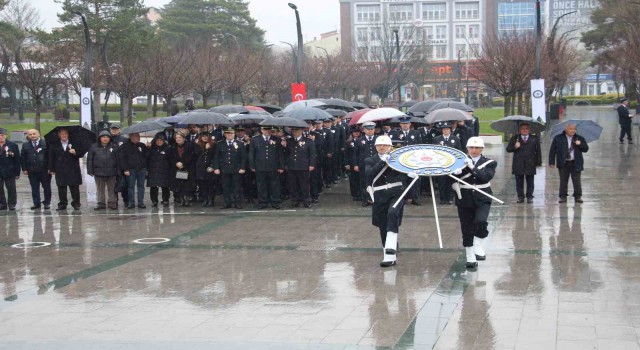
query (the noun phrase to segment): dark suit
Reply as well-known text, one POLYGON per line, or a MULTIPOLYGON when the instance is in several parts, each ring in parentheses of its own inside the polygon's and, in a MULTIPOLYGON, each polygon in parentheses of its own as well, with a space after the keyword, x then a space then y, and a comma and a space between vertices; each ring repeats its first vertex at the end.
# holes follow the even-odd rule
POLYGON ((583 153, 588 152, 589 146, 583 137, 576 134, 571 139, 571 147, 569 147, 569 141, 566 136, 565 131, 559 135, 555 136, 550 147, 549 154, 549 165, 555 165, 559 171, 560 179, 559 198, 566 198, 568 195, 568 181, 571 177, 574 190, 573 196, 577 198, 582 197, 581 178, 581 173, 584 169, 584 164, 583 153), (580 141, 580 145, 575 145, 576 141, 580 141), (573 153, 573 157, 571 159, 571 153, 573 153))
POLYGON ((288 173, 289 183, 290 187, 289 192, 293 203, 302 203, 309 205, 311 201, 311 195, 309 189, 309 179, 310 175, 309 168, 317 163, 316 156, 316 149, 314 141, 307 138, 301 137, 300 139, 290 138, 285 141, 287 145, 284 149, 285 159, 285 163, 288 173))
MULTIPOLYGON (((449 176, 438 176, 436 180, 438 184, 440 200, 441 204, 451 202, 452 198, 452 192, 451 188, 452 180, 449 176)), ((464 152, 460 140, 455 135, 451 134, 447 138, 443 135, 438 136, 433 139, 433 144, 451 147, 451 148, 455 148, 464 152)))
POLYGON ((223 193, 223 197, 226 205, 241 205, 241 177, 240 170, 246 170, 246 157, 247 153, 244 144, 234 140, 229 143, 226 139, 216 144, 216 154, 214 162, 214 169, 220 170, 223 193))
MULTIPOLYGON (((456 204, 461 225, 462 237, 464 247, 473 247, 474 237, 485 238, 488 236, 488 225, 487 221, 491 205, 491 199, 483 194, 459 182, 461 198, 456 197, 456 204)), ((453 175, 468 183, 477 187, 489 194, 493 194, 490 185, 490 181, 494 176, 497 162, 489 159, 481 155, 473 169, 465 168, 460 175, 453 175)))
POLYGON ((68 205, 67 192, 68 187, 72 198, 71 206, 75 209, 80 207, 80 200, 79 187, 82 183, 82 175, 79 160, 81 157, 76 153, 75 155, 70 153, 71 148, 68 143, 65 149, 60 140, 50 145, 49 152, 49 162, 48 160, 49 171, 55 174, 55 178, 58 189, 59 198, 58 209, 64 209, 68 205))
POLYGON ((16 178, 20 177, 21 170, 20 151, 18 147, 14 142, 7 141, 2 145, 0 145, 0 209, 4 209, 8 206, 14 209, 17 202, 16 183, 16 178), (7 197, 5 197, 4 188, 6 187, 7 191, 7 197))
POLYGON ((466 144, 469 137, 468 136, 467 128, 464 126, 459 126, 459 125, 455 127, 457 128, 451 130, 451 134, 455 136, 460 140, 461 150, 465 151, 466 147, 466 144))
POLYGON ((342 164, 343 164, 345 155, 346 147, 346 131, 345 127, 341 124, 336 124, 330 129, 335 130, 335 134, 336 149, 334 155, 334 162, 333 160, 334 168, 334 172, 333 170, 335 180, 338 180, 344 172, 342 164))
POLYGON ((34 206, 38 207, 42 204, 46 206, 50 205, 51 199, 51 181, 52 177, 48 172, 48 148, 44 139, 39 139, 34 147, 32 141, 27 141, 22 144, 21 160, 23 171, 27 171, 31 189, 34 206), (44 201, 41 201, 40 192, 40 186, 42 186, 44 194, 44 201))
POLYGON ((256 135, 251 140, 249 151, 249 168, 253 171, 255 171, 257 188, 258 200, 261 205, 266 205, 268 202, 275 206, 281 202, 280 175, 277 170, 284 170, 284 153, 280 143, 281 141, 276 137, 268 135, 266 141, 264 135, 256 135))
POLYGON ((525 198, 524 184, 526 178, 526 198, 533 198, 534 184, 534 177, 537 167, 542 165, 540 144, 537 136, 533 135, 528 135, 525 143, 523 135, 517 134, 511 137, 506 148, 506 152, 513 153, 512 172, 515 175, 517 195, 519 199, 525 198), (515 145, 519 141, 520 147, 516 149, 515 145))
MULTIPOLYGON (((417 144, 421 144, 423 140, 422 134, 417 130, 411 130, 405 131, 401 130, 395 130, 390 133, 390 136, 394 144, 398 143, 401 146, 408 146, 417 144)), ((414 203, 418 202, 419 198, 419 191, 421 183, 420 178, 412 187, 409 191, 408 196, 414 203)), ((411 181, 409 177, 405 177, 405 185, 407 186, 411 181)))
POLYGON ((438 136, 441 135, 440 131, 435 128, 429 128, 431 129, 425 128, 420 128, 419 132, 421 133, 422 139, 422 143, 425 144, 433 144, 433 140, 438 136))
POLYGON ((352 164, 359 167, 360 179, 360 187, 362 196, 363 204, 369 200, 367 197, 365 190, 367 186, 366 183, 366 166, 365 162, 366 158, 371 157, 377 154, 375 146, 375 141, 377 136, 373 135, 368 141, 367 136, 362 136, 354 141, 355 145, 353 155, 353 159, 352 164))
POLYGON ((619 118, 619 123, 621 127, 621 131, 620 133, 619 140, 622 144, 626 133, 627 139, 630 143, 633 141, 632 135, 632 118, 630 117, 630 113, 627 106, 620 104, 617 110, 619 118))

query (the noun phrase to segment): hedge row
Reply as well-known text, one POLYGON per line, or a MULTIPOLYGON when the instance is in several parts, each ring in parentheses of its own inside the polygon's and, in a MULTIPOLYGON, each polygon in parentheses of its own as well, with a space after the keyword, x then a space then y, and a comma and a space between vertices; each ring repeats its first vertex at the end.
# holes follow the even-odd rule
MULTIPOLYGON (((573 105, 575 101, 589 101, 591 105, 610 105, 614 104, 618 102, 619 98, 623 97, 622 95, 614 94, 607 94, 603 95, 589 95, 567 96, 562 97, 567 99, 567 105, 573 105)), ((504 106, 504 97, 495 97, 492 102, 493 106, 504 106)))

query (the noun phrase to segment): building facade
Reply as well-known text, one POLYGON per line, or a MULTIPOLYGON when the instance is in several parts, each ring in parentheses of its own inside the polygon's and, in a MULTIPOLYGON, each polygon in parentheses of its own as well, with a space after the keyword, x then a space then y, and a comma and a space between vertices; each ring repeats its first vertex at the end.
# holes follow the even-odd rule
POLYGON ((304 45, 306 55, 313 57, 323 57, 326 55, 334 55, 338 54, 341 50, 341 37, 340 33, 336 30, 320 34, 320 38, 314 37, 313 40, 306 43, 304 45))

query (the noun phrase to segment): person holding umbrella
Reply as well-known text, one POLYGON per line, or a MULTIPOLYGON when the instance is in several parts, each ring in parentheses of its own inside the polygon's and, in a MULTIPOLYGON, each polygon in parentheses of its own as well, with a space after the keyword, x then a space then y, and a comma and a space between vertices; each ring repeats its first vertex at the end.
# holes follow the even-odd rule
POLYGON ((165 138, 164 134, 160 133, 155 135, 148 153, 147 154, 147 166, 148 172, 147 186, 150 187, 150 197, 153 207, 158 207, 158 197, 160 189, 162 190, 162 198, 161 205, 166 208, 169 204, 172 173, 172 164, 170 158, 171 153, 169 144, 165 138))
POLYGON ((140 133, 130 133, 128 142, 125 142, 118 151, 119 161, 120 167, 126 177, 126 182, 128 186, 128 198, 129 200, 127 208, 131 209, 135 208, 136 190, 137 188, 137 196, 138 208, 144 209, 146 207, 144 203, 145 184, 145 180, 147 173, 147 156, 148 150, 145 144, 140 141, 140 133))
POLYGON ((573 185, 573 194, 576 203, 582 203, 581 173, 584 169, 584 162, 583 153, 588 152, 589 147, 584 137, 576 134, 576 124, 568 123, 562 133, 554 137, 549 152, 549 167, 558 169, 560 177, 559 198, 559 203, 566 203, 568 194, 568 181, 570 177, 573 185))
POLYGON ((20 176, 21 165, 20 162, 20 150, 16 144, 7 140, 7 129, 0 128, 0 210, 6 210, 8 206, 8 210, 15 210, 17 202, 16 181, 20 176), (7 197, 5 197, 4 188, 6 187, 7 193, 7 197))
POLYGON ((116 181, 116 177, 118 173, 117 146, 111 142, 112 140, 110 132, 106 130, 99 132, 97 143, 91 146, 87 154, 87 173, 95 179, 97 190, 97 206, 93 209, 98 210, 102 210, 106 209, 108 204, 109 209, 117 209, 117 198, 115 190, 116 181))
POLYGON ((237 209, 242 209, 241 198, 241 175, 245 173, 246 169, 246 157, 247 153, 243 144, 235 140, 235 130, 229 126, 224 132, 224 140, 220 142, 216 145, 216 153, 213 165, 214 173, 221 176, 222 187, 225 204, 221 209, 226 209, 234 207, 237 209))
POLYGON ((35 129, 31 129, 27 131, 27 141, 22 144, 21 159, 23 174, 28 176, 32 194, 33 205, 30 209, 34 210, 39 209, 44 205, 44 209, 49 209, 51 200, 51 175, 48 171, 48 148, 45 139, 41 138, 39 131, 35 129), (41 185, 44 193, 44 201, 41 201, 40 190, 41 185))
POLYGON ((199 194, 204 202, 202 207, 213 207, 215 198, 215 178, 212 165, 215 155, 215 149, 216 145, 213 141, 209 132, 205 131, 206 132, 201 132, 198 140, 195 145, 194 150, 195 165, 194 176, 196 182, 199 189, 199 194))
POLYGON ((59 201, 57 209, 59 211, 65 210, 68 204, 67 187, 70 191, 72 200, 71 204, 74 210, 79 210, 81 206, 80 200, 79 187, 82 183, 82 177, 79 160, 82 157, 70 142, 69 137, 69 131, 65 128, 58 128, 57 135, 60 141, 51 144, 50 148, 48 165, 50 174, 55 176, 56 182, 58 189, 59 201))
POLYGON ((179 206, 187 207, 191 206, 187 197, 189 195, 191 184, 191 180, 193 176, 194 148, 194 144, 190 142, 187 142, 187 136, 183 133, 178 132, 175 135, 176 144, 170 149, 170 159, 172 166, 173 189, 174 197, 178 199, 179 206))
POLYGON ((534 177, 537 167, 542 165, 541 150, 539 141, 537 136, 530 134, 530 124, 522 121, 519 126, 519 133, 512 136, 505 150, 509 153, 513 153, 512 172, 516 179, 517 203, 523 203, 525 198, 524 183, 526 179, 526 195, 527 203, 533 203, 534 177))
POLYGON ((366 191, 365 159, 373 156, 376 154, 375 141, 378 136, 375 135, 376 122, 364 122, 363 127, 364 135, 359 138, 355 141, 355 146, 353 154, 353 160, 352 162, 354 171, 360 173, 360 185, 362 197, 362 206, 365 207, 372 204, 371 198, 367 198, 366 191))

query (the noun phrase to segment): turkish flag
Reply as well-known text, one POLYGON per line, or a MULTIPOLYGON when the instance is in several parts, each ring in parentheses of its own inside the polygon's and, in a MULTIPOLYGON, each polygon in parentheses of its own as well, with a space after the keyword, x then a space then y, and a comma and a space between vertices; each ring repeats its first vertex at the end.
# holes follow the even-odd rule
POLYGON ((304 83, 292 83, 291 86, 291 93, 292 101, 296 101, 305 100, 307 99, 307 95, 306 86, 304 83))

